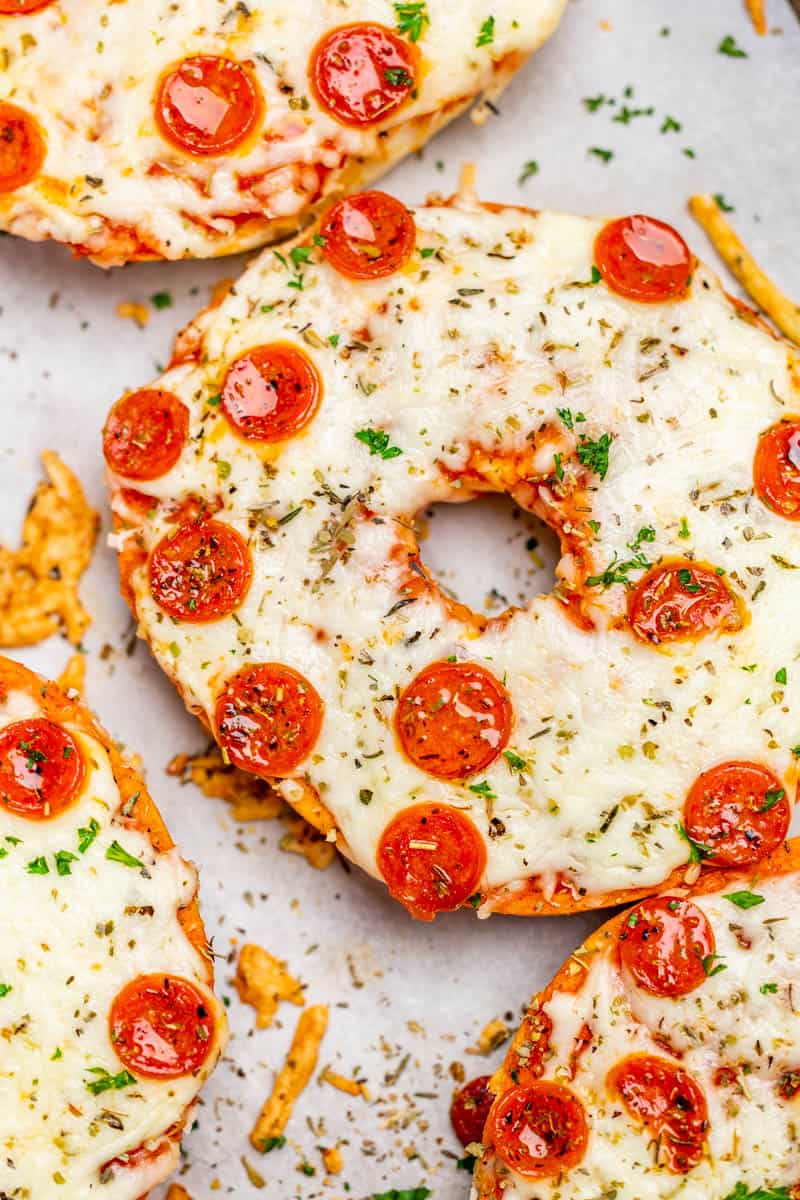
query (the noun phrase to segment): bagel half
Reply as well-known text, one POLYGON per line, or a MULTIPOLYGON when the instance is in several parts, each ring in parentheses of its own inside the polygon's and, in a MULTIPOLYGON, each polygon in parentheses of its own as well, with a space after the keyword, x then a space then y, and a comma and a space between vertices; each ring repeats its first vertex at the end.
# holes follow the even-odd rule
POLYGON ((7 1196, 66 1194, 136 1200, 162 1181, 177 1164, 180 1139, 198 1094, 222 1052, 227 1035, 224 1011, 214 996, 212 960, 196 902, 197 880, 194 868, 180 857, 137 769, 122 756, 85 707, 15 661, 0 659, 0 847, 7 915, 0 961, 4 1047, 0 1087, 3 1157, 0 1166, 0 1191, 7 1196))

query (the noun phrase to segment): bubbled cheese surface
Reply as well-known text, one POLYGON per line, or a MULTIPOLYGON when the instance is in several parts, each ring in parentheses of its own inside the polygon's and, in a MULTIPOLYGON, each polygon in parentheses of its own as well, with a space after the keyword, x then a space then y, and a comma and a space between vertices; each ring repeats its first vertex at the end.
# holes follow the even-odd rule
POLYGON ((587 1200, 614 1195, 617 1200, 727 1200, 728 1196, 773 1195, 772 1189, 793 1187, 800 1176, 800 1153, 796 1133, 797 1099, 783 1099, 778 1091, 782 1075, 796 1070, 800 1057, 800 1027, 795 996, 800 938, 800 880, 796 873, 762 880, 755 876, 713 894, 693 898, 713 928, 720 970, 691 993, 677 999, 652 997, 621 976, 613 952, 596 956, 578 993, 557 992, 541 1007, 553 1024, 544 1078, 563 1080, 584 1104, 590 1129, 587 1151, 580 1165, 562 1179, 527 1180, 516 1174, 506 1175, 503 1196, 510 1200, 587 1200), (621 1059, 640 1052, 670 1059, 700 1083, 708 1106, 707 1150, 699 1164, 683 1176, 657 1166, 651 1136, 635 1122, 605 1084, 606 1075, 621 1059), (577 1073, 571 1080, 570 1055, 584 1023, 592 1030, 592 1045, 579 1056, 577 1073), (745 911, 724 896, 749 885, 764 901, 745 911), (721 1083, 716 1073, 721 1066, 734 1067, 735 1083, 721 1083))
POLYGON ((31 239, 54 238, 83 248, 101 262, 112 263, 141 252, 168 258, 217 254, 262 243, 271 237, 271 223, 296 226, 305 209, 319 197, 373 175, 423 141, 433 128, 519 63, 555 30, 566 0, 459 0, 427 0, 428 23, 417 43, 423 61, 417 94, 378 125, 360 128, 341 124, 320 107, 309 86, 308 61, 319 38, 340 25, 368 21, 397 30, 398 16, 390 0, 271 0, 238 5, 224 0, 58 0, 32 15, 0 17, 0 97, 35 117, 44 134, 48 152, 40 174, 29 184, 0 197, 0 228, 31 239), (154 119, 154 97, 163 73, 186 57, 198 55, 222 56, 250 65, 265 100, 260 136, 227 154, 206 158, 189 155, 165 142, 154 119), (493 38, 477 47, 483 23, 494 16, 493 38))
MULTIPOLYGON (((752 460, 760 432, 800 405, 787 346, 741 318, 706 267, 696 264, 688 297, 668 304, 637 304, 593 281, 593 241, 603 221, 550 213, 490 212, 468 203, 416 209, 417 252, 402 271, 382 281, 350 283, 323 261, 288 268, 269 250, 248 270, 219 308, 199 317, 200 358, 170 369, 159 381, 190 409, 190 437, 179 462, 166 476, 142 486, 156 501, 146 515, 127 506, 120 479, 112 478, 121 548, 138 540, 148 551, 175 526, 172 505, 192 494, 222 505, 217 519, 231 523, 249 543, 255 577, 234 617, 200 625, 170 620, 151 597, 145 564, 131 575, 140 630, 191 706, 213 723, 214 705, 226 679, 249 662, 278 661, 303 672, 325 702, 325 720, 313 753, 279 790, 296 799, 300 780, 310 784, 331 812, 356 862, 375 875, 379 837, 394 814, 420 801, 441 801, 467 812, 487 842, 485 891, 537 877, 545 894, 559 882, 579 896, 657 885, 689 857, 677 828, 687 791, 702 770, 728 759, 752 759, 774 769, 794 798, 800 641, 793 618, 800 604, 800 553, 796 525, 773 514, 752 494, 752 460), (416 514, 434 500, 467 500, 472 493, 463 472, 475 447, 507 463, 531 452, 538 482, 515 488, 518 500, 555 512, 575 477, 576 436, 558 414, 584 413, 581 436, 611 439, 607 476, 590 478, 583 517, 596 523, 589 568, 600 574, 616 560, 631 560, 638 530, 649 526, 653 540, 640 546, 650 562, 687 554, 721 569, 749 615, 741 631, 655 646, 637 640, 623 621, 627 594, 623 583, 583 587, 594 629, 580 629, 557 594, 543 595, 480 632, 455 617, 436 594, 401 605, 409 579, 395 554, 416 514), (393 726, 397 695, 427 664, 450 657, 485 665, 508 688, 515 715, 509 750, 526 761, 521 771, 501 755, 486 771, 461 783, 433 778, 403 757, 393 726), (228 365, 249 348, 274 341, 292 341, 314 360, 325 390, 318 414, 302 433, 278 447, 245 441, 230 428, 218 402, 228 365), (402 453, 384 462, 355 437, 361 429, 384 430, 402 453), (346 548, 330 561, 325 548, 345 516, 346 548)), ((558 571, 569 582, 575 566, 566 552, 558 571)))
MULTIPOLYGON (((175 1167, 178 1147, 166 1137, 172 1125, 181 1123, 216 1060, 220 1047, 214 1047, 199 1074, 166 1080, 138 1078, 128 1085, 93 1094, 88 1087, 103 1071, 116 1078, 123 1069, 109 1036, 108 1015, 113 999, 128 982, 143 974, 168 972, 193 981, 207 998, 221 1040, 224 1020, 205 984, 206 964, 187 939, 176 914, 196 892, 196 872, 177 852, 155 853, 148 837, 120 817, 120 797, 108 754, 99 741, 64 721, 84 756, 87 771, 78 801, 50 821, 31 821, 0 807, 0 868, 5 906, 4 934, 0 942, 0 982, 8 989, 0 999, 3 1046, 0 1080, 3 1139, 0 1160, 0 1193, 9 1197, 102 1196, 111 1200, 137 1200, 175 1167), (141 870, 105 858, 114 841, 142 864, 141 870), (60 850, 74 853, 69 875, 58 873, 55 856, 60 850), (107 1167, 147 1143, 154 1154, 107 1167), (96 835, 84 852, 79 852, 80 833, 97 823, 96 835)), ((28 691, 10 691, 0 704, 0 727, 40 715, 28 691)))

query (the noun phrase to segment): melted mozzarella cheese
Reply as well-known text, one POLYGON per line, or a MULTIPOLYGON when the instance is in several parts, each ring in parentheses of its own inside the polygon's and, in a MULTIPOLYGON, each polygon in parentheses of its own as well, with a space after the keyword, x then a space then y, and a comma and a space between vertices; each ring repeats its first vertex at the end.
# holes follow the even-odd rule
MULTIPOLYGON (((183 1121, 224 1045, 224 1015, 205 984, 205 962, 183 932, 176 912, 192 900, 197 884, 195 870, 174 851, 156 854, 148 837, 121 819, 119 793, 107 752, 97 740, 64 721, 83 753, 87 770, 79 799, 54 820, 32 821, 0 808, 0 864, 5 914, 0 945, 0 981, 9 989, 0 999, 3 1048, 0 1075, 3 1153, 0 1157, 0 1193, 9 1197, 66 1195, 79 1198, 101 1195, 109 1200, 137 1200, 168 1173, 178 1160, 178 1145, 166 1138, 171 1126, 183 1121), (191 979, 207 998, 219 1039, 198 1074, 165 1081, 144 1079, 94 1095, 88 1087, 101 1069, 116 1077, 123 1069, 110 1039, 107 1016, 117 992, 138 975, 163 972, 191 979), (147 1142, 158 1157, 102 1172, 107 1163, 142 1147, 147 1142), (113 841, 142 863, 141 870, 105 858, 113 841), (55 856, 60 850, 74 853, 68 876, 58 873, 55 856), (96 835, 82 854, 79 849, 79 831, 91 828, 97 822, 96 835), (32 873, 28 865, 44 859, 48 873, 32 873)), ((0 705, 0 726, 38 715, 36 703, 27 693, 12 690, 0 705)))
POLYGON ((719 960, 726 967, 689 994, 677 999, 656 999, 623 979, 610 954, 596 956, 578 993, 557 992, 542 1007, 552 1022, 551 1046, 555 1054, 545 1067, 545 1077, 563 1081, 585 1105, 591 1130, 584 1160, 562 1180, 527 1180, 511 1173, 502 1194, 506 1200, 593 1200, 614 1195, 617 1200, 724 1200, 742 1182, 750 1190, 794 1186, 800 1177, 800 1146, 796 1137, 797 1099, 783 1100, 777 1088, 782 1074, 800 1064, 800 1015, 797 1011, 796 983, 800 940, 800 880, 796 874, 748 883, 765 901, 745 912, 717 893, 693 898, 713 926, 719 960), (627 1055, 641 1053, 669 1056, 667 1044, 704 1091, 709 1111, 708 1153, 687 1175, 673 1174, 656 1165, 651 1136, 629 1116, 618 1098, 609 1094, 605 1081, 608 1071, 627 1055), (571 1078, 570 1055, 584 1023, 592 1029, 592 1043, 579 1058, 577 1073, 571 1078), (724 1064, 738 1069, 738 1086, 715 1084, 716 1070, 724 1064))
POLYGON ((422 142, 478 93, 501 82, 554 31, 567 0, 464 0, 460 3, 427 0, 428 23, 417 45, 422 54, 422 81, 415 97, 377 127, 347 128, 322 111, 309 88, 308 61, 320 36, 341 24, 374 20, 396 30, 398 17, 390 0, 280 0, 237 6, 215 0, 123 0, 61 0, 28 17, 0 17, 0 54, 4 58, 0 95, 35 116, 45 134, 48 155, 39 178, 0 199, 0 228, 37 240, 49 238, 81 246, 106 265, 144 250, 166 258, 219 254, 256 245, 297 226, 310 203, 372 177, 422 142), (169 67, 190 55, 219 55, 250 63, 265 98, 263 137, 226 157, 192 158, 165 143, 154 121, 153 98, 161 76, 169 67), (478 32, 491 11, 495 18, 493 42, 477 48, 478 32), (243 217, 261 220, 255 230, 238 228, 243 217))
MULTIPOLYGON (((436 250, 387 280, 353 285, 324 263, 304 267, 302 291, 271 251, 251 266, 221 307, 198 318, 201 360, 176 366, 159 380, 191 409, 190 440, 177 466, 145 489, 166 502, 196 494, 223 505, 219 515, 249 540, 254 566, 253 585, 235 617, 203 625, 173 622, 153 602, 145 567, 132 574, 140 630, 191 706, 213 722, 214 701, 227 677, 249 661, 281 661, 303 672, 323 698, 326 714, 321 736, 300 772, 331 810, 356 862, 375 875, 379 836, 395 813, 423 799, 455 805, 468 813, 487 839, 486 887, 563 879, 579 894, 658 885, 689 853, 677 830, 687 790, 702 770, 725 759, 754 759, 775 769, 793 797, 800 675, 791 665, 800 648, 786 619, 800 604, 796 526, 773 515, 752 495, 752 459, 759 434, 796 405, 787 347, 741 319, 709 271, 698 263, 688 299, 663 306, 631 303, 591 280, 593 239, 603 222, 564 215, 477 211, 467 206, 417 209, 418 247, 436 250), (593 571, 631 557, 630 543, 644 524, 653 527, 648 559, 688 553, 723 568, 750 615, 740 633, 652 647, 618 625, 627 594, 623 585, 591 588, 594 631, 579 629, 554 593, 479 632, 454 617, 436 595, 397 609, 407 579, 392 554, 417 513, 434 501, 469 499, 469 483, 461 478, 472 445, 509 458, 530 449, 552 462, 554 437, 568 467, 576 443, 556 414, 564 406, 585 414, 586 436, 613 435, 608 475, 588 492, 597 534, 590 548, 593 571), (502 756, 483 774, 461 783, 430 778, 402 755, 392 728, 396 694, 428 663, 452 656, 485 664, 509 688, 515 721, 509 748, 528 763, 520 774, 502 756), (313 358, 325 385, 321 408, 304 433, 277 447, 244 441, 229 427, 216 399, 229 363, 253 346, 288 338, 313 358), (321 549, 346 500, 360 493, 375 517, 352 522, 353 547, 326 572, 321 549), (363 428, 384 430, 403 453, 382 463, 354 435, 363 428), (485 778, 494 800, 469 790, 485 778), (788 683, 776 687, 775 673, 788 664, 788 683), (363 787, 374 793, 369 807, 357 799, 363 787)), ((118 478, 111 481, 119 514, 147 549, 172 528, 167 503, 142 518, 126 508, 118 478)), ((289 800, 298 795, 296 779, 279 785, 289 800)))

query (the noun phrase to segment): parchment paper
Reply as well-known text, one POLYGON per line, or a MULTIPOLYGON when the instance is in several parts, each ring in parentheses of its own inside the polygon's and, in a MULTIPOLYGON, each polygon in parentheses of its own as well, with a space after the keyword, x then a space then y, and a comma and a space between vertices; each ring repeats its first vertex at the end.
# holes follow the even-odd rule
MULTIPOLYGON (((513 1026, 525 1001, 601 918, 477 921, 469 914, 416 925, 369 880, 338 865, 319 873, 277 846, 284 829, 278 821, 237 828, 221 804, 163 774, 175 752, 202 748, 205 739, 140 644, 128 657, 129 617, 117 595, 115 556, 101 543, 82 591, 95 620, 87 637, 88 699, 117 738, 142 755, 153 792, 181 846, 202 868, 202 909, 217 952, 220 992, 230 999, 232 1042, 185 1143, 185 1185, 195 1200, 224 1196, 345 1200, 425 1183, 437 1200, 466 1197, 469 1177, 454 1165, 460 1151, 449 1129, 450 1063, 463 1063, 467 1077, 493 1069, 501 1051, 488 1058, 469 1054, 483 1025, 498 1015, 513 1026), (230 983, 235 948, 249 939, 284 957, 307 986, 308 1001, 331 1004, 331 1020, 320 1062, 366 1082, 372 1099, 350 1098, 314 1080, 297 1104, 285 1147, 262 1158, 250 1149, 246 1136, 289 1044, 298 1009, 284 1005, 272 1030, 254 1033, 252 1009, 242 1007, 230 983), (318 1148, 339 1143, 345 1160, 342 1175, 326 1183, 318 1148), (248 1180, 243 1154, 264 1179, 263 1188, 248 1180)), ((475 160, 484 198, 587 213, 649 212, 675 224, 702 255, 710 248, 684 210, 693 191, 720 193, 736 208, 731 218, 759 258, 791 294, 800 298, 800 23, 786 0, 767 0, 772 34, 757 39, 739 0, 574 0, 557 35, 529 65, 500 103, 501 114, 477 131, 464 119, 385 181, 408 201, 454 188, 462 162, 475 160), (716 48, 731 33, 749 57, 728 58, 716 48), (654 112, 615 122, 622 105, 654 112), (530 160, 539 166, 522 186, 516 180, 530 160), (589 112, 583 97, 614 99, 589 112), (607 164, 590 147, 614 152, 607 164)), ((126 388, 145 383, 166 359, 172 334, 207 299, 212 283, 241 270, 242 260, 133 267, 106 274, 52 246, 31 246, 5 239, 0 250, 0 370, 3 421, 0 436, 0 540, 13 541, 39 473, 38 456, 44 447, 54 447, 80 475, 108 530, 98 433, 109 405, 126 388), (143 301, 163 290, 174 298, 143 330, 115 315, 119 301, 143 301)), ((536 587, 535 561, 524 546, 531 535, 500 501, 434 515, 427 560, 462 598, 480 606, 492 586, 512 601, 536 587)), ((57 676, 67 658, 67 644, 55 639, 19 657, 49 675, 57 676)))

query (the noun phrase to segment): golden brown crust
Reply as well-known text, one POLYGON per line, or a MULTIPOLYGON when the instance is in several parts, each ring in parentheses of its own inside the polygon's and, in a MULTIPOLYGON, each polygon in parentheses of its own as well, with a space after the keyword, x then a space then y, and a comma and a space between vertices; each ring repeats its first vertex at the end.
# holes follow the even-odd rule
MULTIPOLYGON (((174 844, 158 809, 147 789, 141 774, 119 751, 104 729, 80 700, 68 698, 57 686, 15 661, 0 656, 0 701, 13 691, 22 691, 29 695, 43 715, 56 722, 65 722, 100 743, 108 753, 114 777, 120 792, 121 809, 130 825, 147 834, 155 851, 162 853, 169 851, 174 844)), ((213 986, 213 960, 209 954, 207 940, 197 901, 195 897, 177 916, 190 943, 203 959, 206 984, 213 986)))

